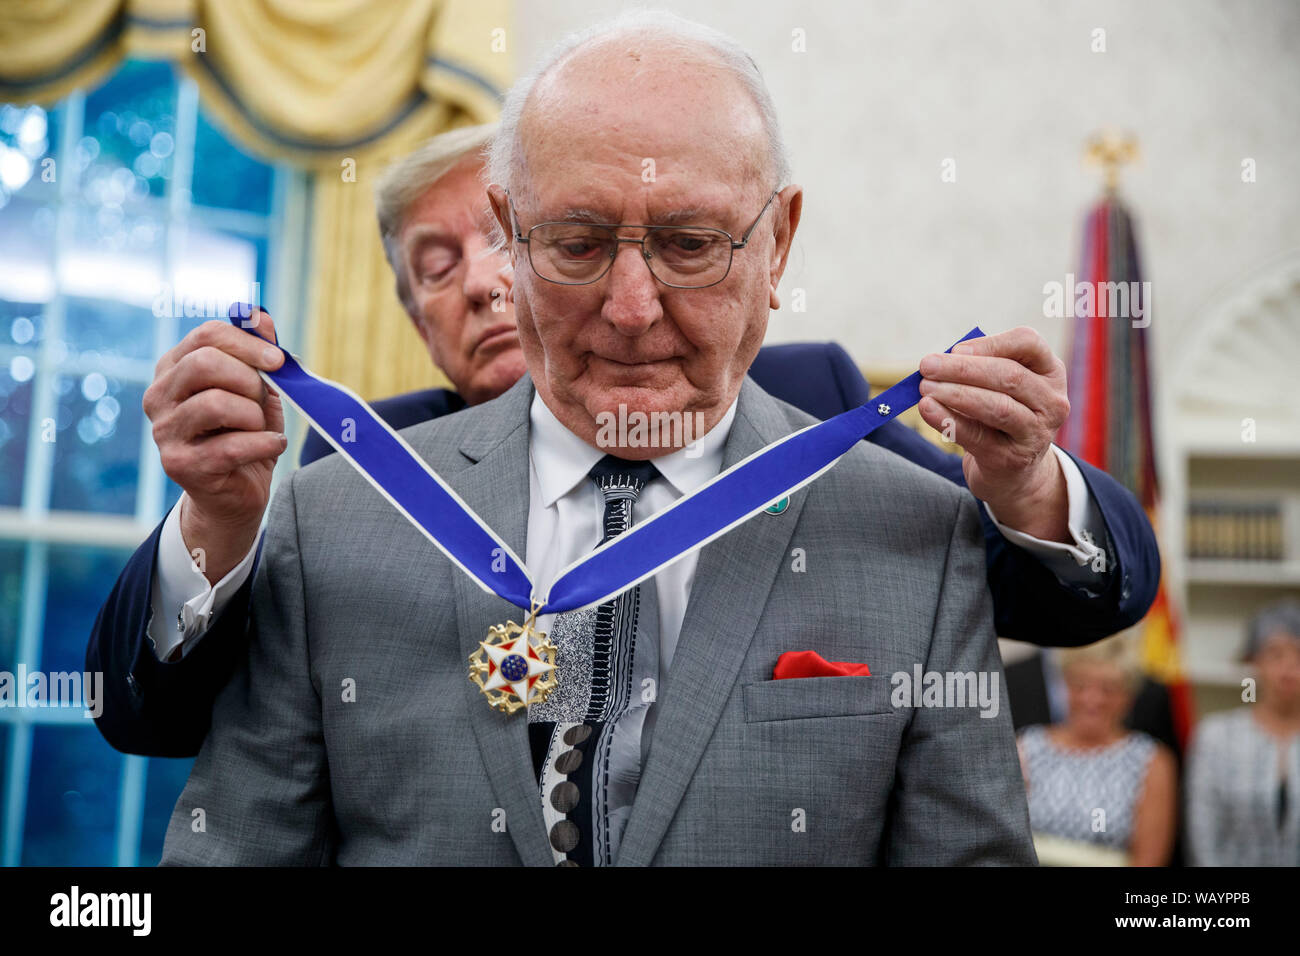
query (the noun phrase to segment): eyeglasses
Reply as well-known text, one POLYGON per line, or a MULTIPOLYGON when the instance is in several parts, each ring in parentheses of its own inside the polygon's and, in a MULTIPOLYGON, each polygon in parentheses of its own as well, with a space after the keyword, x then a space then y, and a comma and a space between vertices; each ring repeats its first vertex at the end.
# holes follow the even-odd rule
POLYGON ((655 279, 673 288, 705 288, 720 283, 729 273, 735 250, 743 249, 779 190, 774 190, 760 212, 738 241, 724 230, 709 227, 600 224, 569 221, 549 221, 532 226, 526 235, 521 234, 512 203, 510 207, 516 242, 527 244, 530 266, 541 279, 558 284, 582 285, 596 282, 610 270, 622 243, 640 244, 642 256, 655 279), (619 237, 619 229, 645 229, 645 234, 638 238, 619 237))

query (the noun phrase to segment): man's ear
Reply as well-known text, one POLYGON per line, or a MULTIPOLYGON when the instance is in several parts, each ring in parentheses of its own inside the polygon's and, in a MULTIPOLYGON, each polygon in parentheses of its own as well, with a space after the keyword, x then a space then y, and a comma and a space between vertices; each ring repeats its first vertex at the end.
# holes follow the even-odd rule
POLYGON ((505 250, 509 255, 513 267, 515 253, 513 240, 514 232, 510 219, 509 202, 508 195, 503 187, 497 184, 490 184, 487 189, 489 204, 502 236, 505 238, 505 250))
POLYGON ((779 310, 780 304, 777 289, 786 267, 794 235, 801 217, 803 195, 801 186, 793 184, 788 186, 779 193, 776 202, 780 204, 775 218, 774 235, 775 240, 771 260, 769 273, 770 295, 770 308, 779 310))

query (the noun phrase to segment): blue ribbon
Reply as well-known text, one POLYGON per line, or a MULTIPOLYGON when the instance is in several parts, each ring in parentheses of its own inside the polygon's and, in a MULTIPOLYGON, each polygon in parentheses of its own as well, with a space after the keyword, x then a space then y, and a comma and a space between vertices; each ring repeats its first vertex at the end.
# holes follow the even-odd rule
MULTIPOLYGON (((563 571, 545 595, 539 595, 523 562, 417 453, 360 398, 343 386, 314 376, 276 342, 285 359, 279 370, 261 373, 358 471, 455 564, 483 588, 526 610, 536 606, 538 615, 592 607, 637 584, 814 480, 867 435, 920 401, 920 372, 911 374, 864 405, 801 430, 766 447, 721 473, 712 481, 580 559, 563 571)), ((250 307, 237 302, 230 310, 230 322, 257 335, 250 307)), ((977 326, 955 344, 985 335, 977 326)))

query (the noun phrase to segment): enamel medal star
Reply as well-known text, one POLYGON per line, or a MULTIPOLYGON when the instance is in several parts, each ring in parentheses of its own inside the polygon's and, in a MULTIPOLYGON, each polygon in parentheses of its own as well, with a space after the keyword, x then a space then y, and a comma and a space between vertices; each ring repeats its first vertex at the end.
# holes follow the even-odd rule
POLYGON ((469 676, 487 698, 489 705, 509 715, 523 707, 545 701, 556 685, 556 646, 546 639, 546 635, 532 627, 533 617, 521 626, 512 621, 491 628, 487 637, 470 656, 469 676))

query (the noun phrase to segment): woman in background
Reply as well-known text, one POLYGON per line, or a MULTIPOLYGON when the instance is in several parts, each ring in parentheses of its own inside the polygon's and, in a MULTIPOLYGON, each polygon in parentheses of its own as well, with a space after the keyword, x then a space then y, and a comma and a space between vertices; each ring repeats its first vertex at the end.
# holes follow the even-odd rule
POLYGON ((1255 702, 1249 692, 1243 694, 1247 705, 1202 719, 1189 752, 1188 831, 1191 864, 1209 866, 1300 866, 1300 668, 1300 604, 1290 601, 1265 607, 1248 626, 1244 657, 1257 671, 1255 702))
POLYGON ((1123 723, 1141 679, 1125 637, 1114 637, 1088 647, 1061 652, 1061 668, 1067 690, 1067 718, 1058 725, 1025 727, 1018 740, 1026 782, 1031 826, 1040 862, 1045 865, 1107 865, 1164 866, 1170 861, 1176 832, 1177 776, 1173 753, 1148 735, 1126 729, 1123 723))

